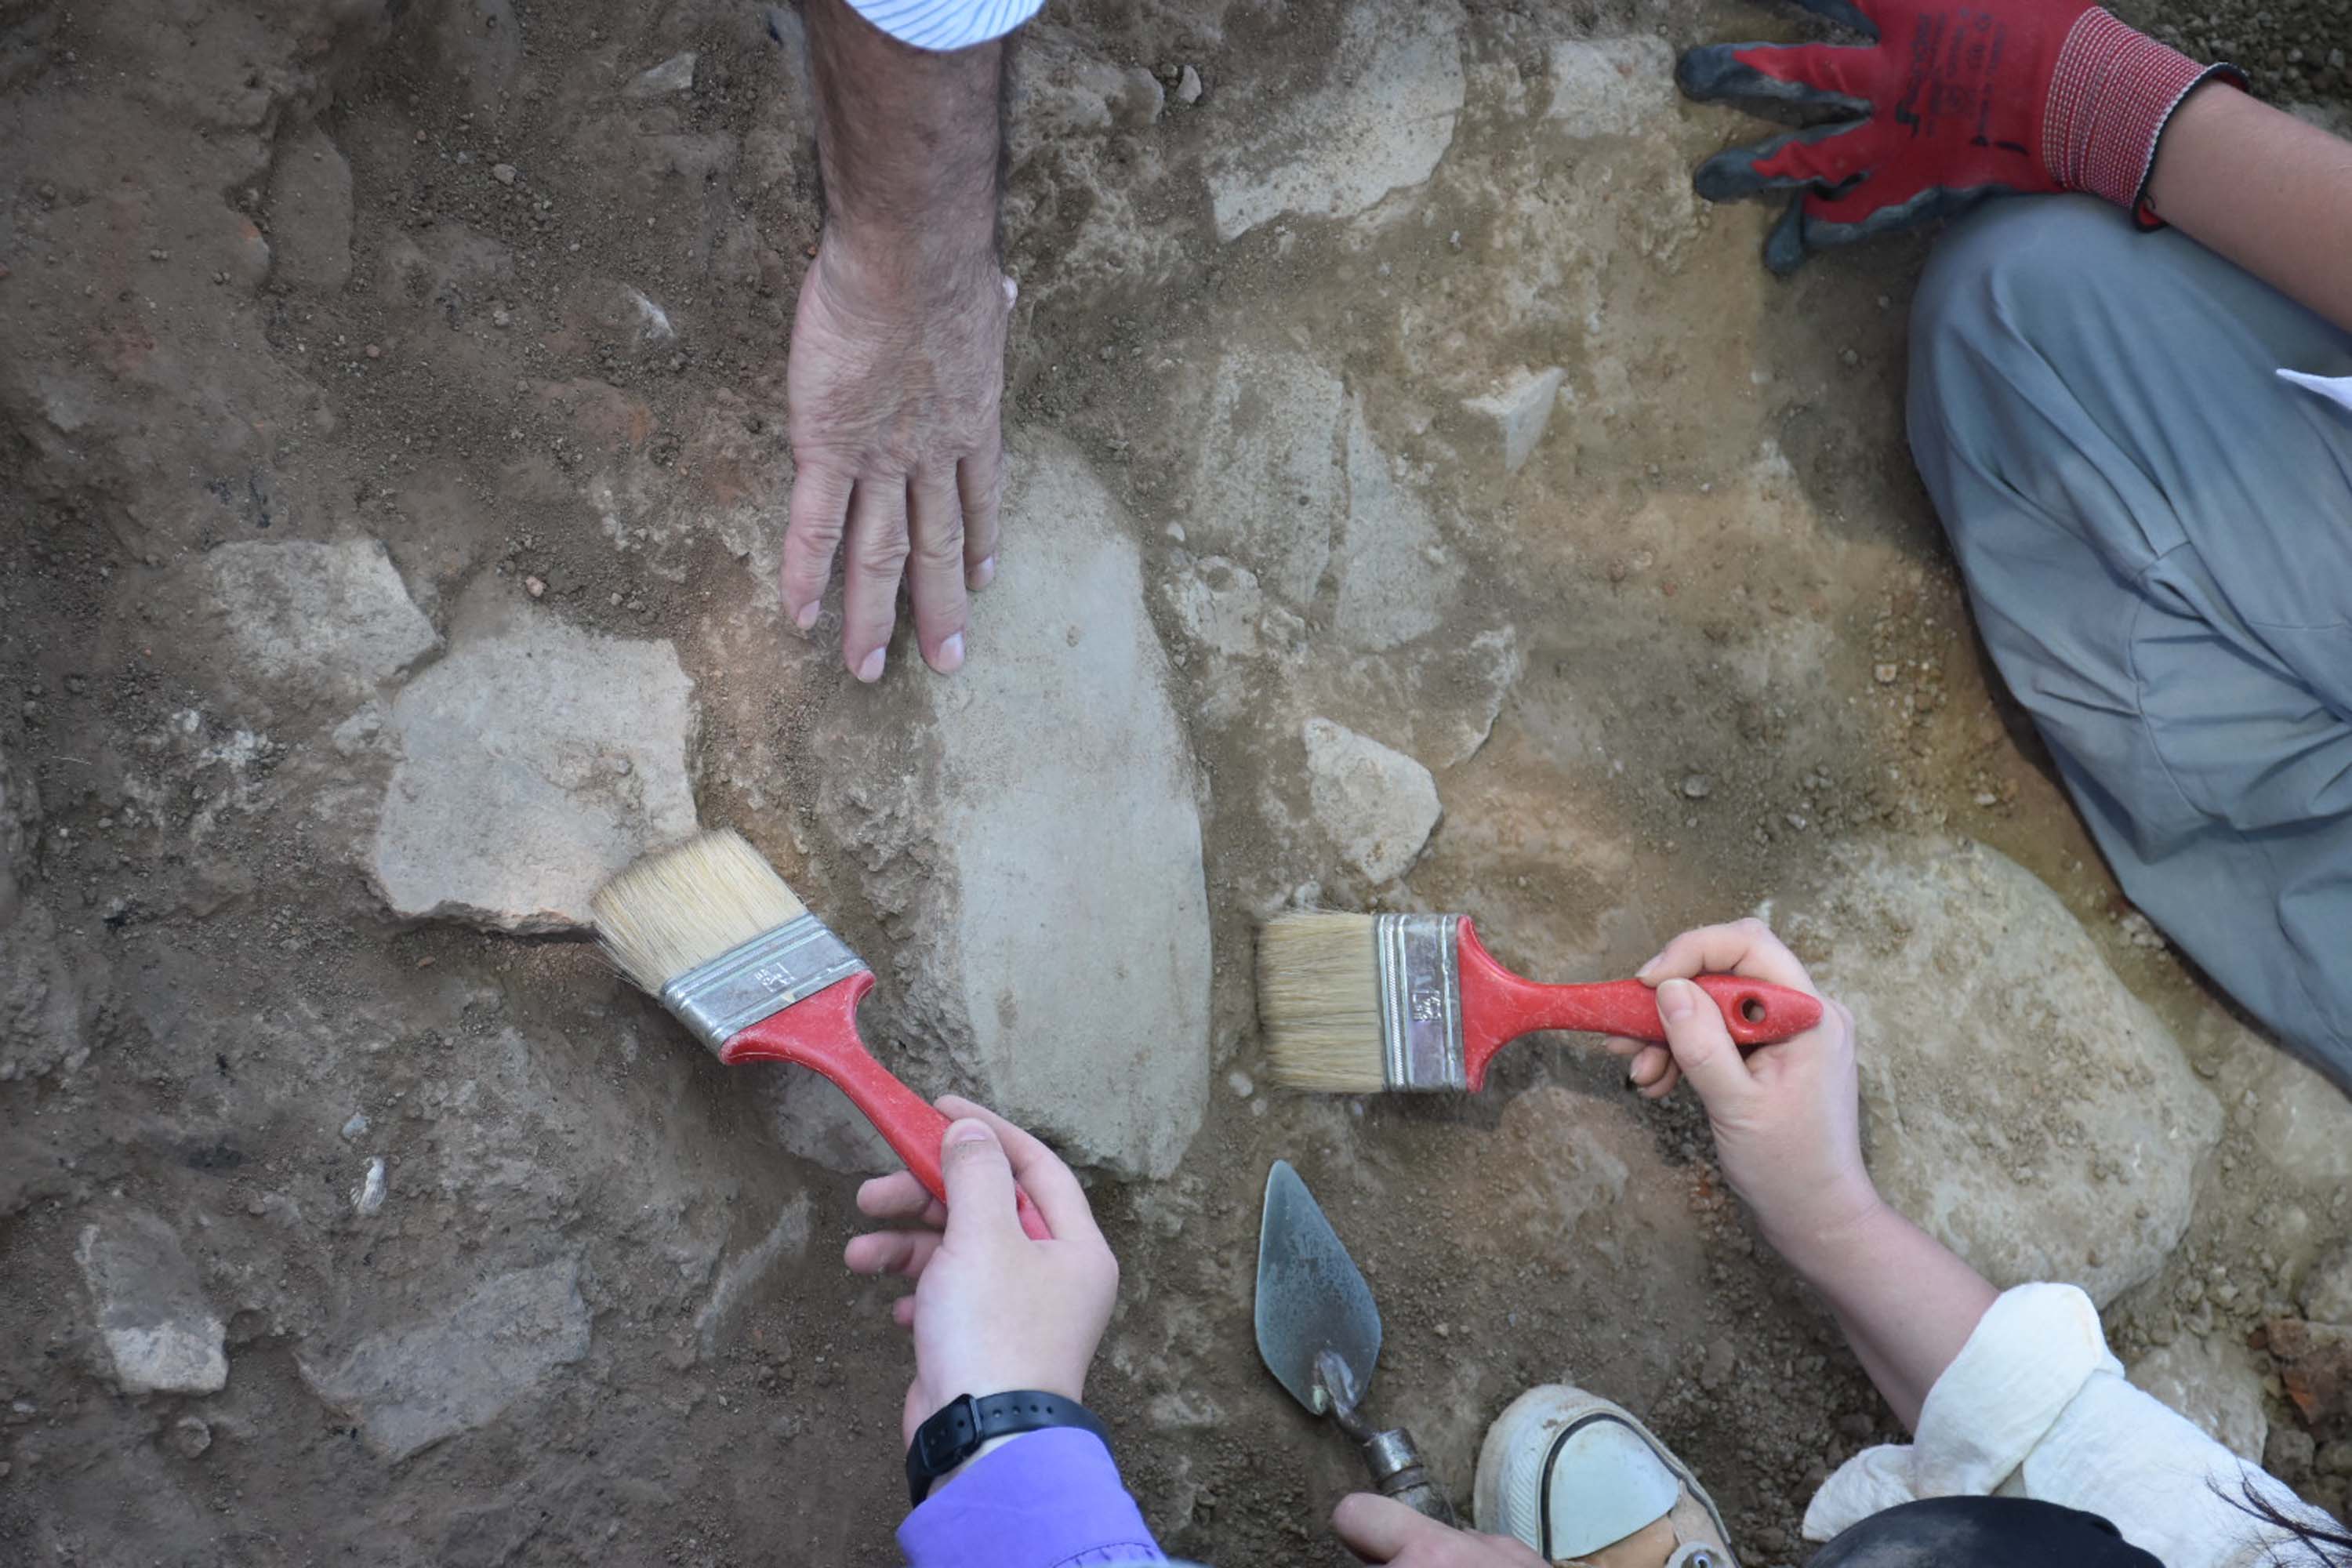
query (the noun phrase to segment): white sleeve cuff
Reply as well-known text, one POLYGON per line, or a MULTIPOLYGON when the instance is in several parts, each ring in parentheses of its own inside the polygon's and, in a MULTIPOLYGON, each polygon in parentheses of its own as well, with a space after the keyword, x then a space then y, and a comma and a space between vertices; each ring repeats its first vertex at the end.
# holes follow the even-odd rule
POLYGON ((2247 1465, 2161 1403, 2131 1385, 2105 1344, 2096 1310, 2083 1291, 2072 1286, 2040 1283, 2017 1287, 2000 1295, 1927 1396, 1914 1445, 1874 1447, 1847 1461, 1820 1489, 1807 1510, 1802 1531, 1809 1540, 1826 1541, 1874 1513, 1909 1501, 1936 1497, 2001 1494, 2028 1497, 2100 1515, 2116 1524, 2126 1539, 2173 1568, 2216 1568, 2254 1562, 2285 1538, 2235 1505, 2247 1483, 2290 1514, 2304 1510, 2291 1490, 2247 1465))
POLYGON ((1040 10, 1045 0, 848 0, 848 4, 868 23, 903 43, 927 50, 944 53, 968 48, 1000 38, 1025 23, 1040 10))
POLYGON ((2030 1283, 2004 1292, 1985 1313, 1959 1353, 1937 1381, 1924 1403, 1915 1444, 1870 1448, 1846 1463, 1825 1483, 1808 1508, 1803 1529, 1808 1539, 1828 1540, 1864 1517, 1902 1502, 1937 1496, 1991 1494, 2025 1460, 2094 1373, 2105 1369, 2121 1377, 2123 1367, 2108 1353, 2095 1309, 2079 1288, 2030 1283))

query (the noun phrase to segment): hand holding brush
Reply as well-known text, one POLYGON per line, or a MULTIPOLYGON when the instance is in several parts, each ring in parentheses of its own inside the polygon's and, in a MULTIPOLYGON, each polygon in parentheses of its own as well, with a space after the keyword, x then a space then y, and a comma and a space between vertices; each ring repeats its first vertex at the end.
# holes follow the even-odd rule
POLYGON ((913 1332, 916 1368, 903 1410, 904 1440, 911 1443, 920 1424, 956 1397, 1035 1388, 1082 1402, 1088 1368, 1115 1304, 1119 1269, 1076 1178, 1041 1140, 974 1103, 950 1095, 937 1103, 951 1122, 942 1154, 951 1205, 940 1202, 907 1171, 868 1180, 856 1194, 859 1214, 893 1227, 862 1233, 846 1243, 845 1263, 861 1276, 896 1275, 916 1281, 915 1290, 891 1303, 894 1320, 913 1332), (1049 1217, 1053 1241, 1024 1237, 1003 1200, 1017 1181, 1049 1217))
MULTIPOLYGON (((1666 1037, 1654 993, 1640 979, 1569 985, 1540 985, 1512 973, 1489 955, 1466 916, 1409 914, 1360 915, 1309 910, 1279 915, 1261 931, 1258 947, 1259 1005, 1276 1078, 1287 1087, 1329 1092, 1480 1089, 1495 1053, 1511 1041, 1541 1029, 1578 1030, 1662 1043, 1666 1037)), ((1814 1026, 1823 1016, 1819 998, 1791 987, 1744 975, 1698 973, 1694 982, 1720 1009, 1731 1038, 1744 1047, 1784 1041, 1814 1026)))
MULTIPOLYGON (((841 1088, 934 1198, 947 1198, 940 1155, 949 1120, 888 1072, 866 1050, 856 1031, 856 1006, 877 984, 873 972, 800 900, 755 848, 731 830, 704 834, 677 848, 642 859, 606 883, 591 900, 598 933, 610 956, 635 984, 659 999, 721 1062, 786 1061, 812 1068, 841 1088)), ((1025 1193, 1015 1193, 1022 1226, 1034 1239, 1052 1234, 1025 1193)))

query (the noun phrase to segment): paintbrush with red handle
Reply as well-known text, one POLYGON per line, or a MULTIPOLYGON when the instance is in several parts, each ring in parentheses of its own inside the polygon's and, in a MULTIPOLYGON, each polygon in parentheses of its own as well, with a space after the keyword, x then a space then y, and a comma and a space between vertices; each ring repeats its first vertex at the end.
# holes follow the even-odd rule
MULTIPOLYGON (((1466 916, 1297 911, 1278 916, 1262 930, 1258 944, 1258 1004, 1276 1080, 1288 1087, 1329 1092, 1480 1089, 1495 1053, 1521 1036, 1546 1029, 1593 1032, 1651 1041, 1665 1040, 1654 991, 1637 980, 1565 985, 1538 984, 1510 973, 1488 954, 1466 916)), ((1781 1042, 1815 1026, 1822 1016, 1820 1000, 1790 988, 1734 975, 1707 973, 1695 980, 1721 1010, 1732 1039, 1745 1047, 1781 1042)))
MULTIPOLYGON (((723 1063, 785 1060, 811 1068, 839 1086, 934 1197, 946 1201, 940 1155, 949 1120, 884 1068, 863 1046, 856 1027, 856 1009, 876 983, 874 973, 807 909, 757 850, 732 830, 706 833, 678 848, 641 859, 606 883, 590 901, 601 942, 621 969, 683 1023, 723 1063)), ((1034 1239, 1050 1239, 1050 1230, 1024 1192, 1016 1195, 1024 1229, 1034 1239)))

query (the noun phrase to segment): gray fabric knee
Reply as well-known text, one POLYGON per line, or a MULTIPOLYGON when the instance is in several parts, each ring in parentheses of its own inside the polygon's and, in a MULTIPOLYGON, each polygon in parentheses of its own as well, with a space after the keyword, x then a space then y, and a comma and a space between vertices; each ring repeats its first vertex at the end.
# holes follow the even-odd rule
POLYGON ((1910 319, 1907 431, 1916 459, 1948 531, 1958 521, 1941 481, 1957 444, 1990 432, 1989 423, 1979 417, 1948 417, 1948 411, 1980 412, 1988 401, 2010 395, 2001 366, 2021 353, 2063 363, 2079 333, 2040 331, 2044 323, 2076 327, 2090 298, 2111 287, 2116 268, 2130 261, 2130 247, 2140 238, 2124 214, 2089 197, 2021 196, 1989 202, 1953 226, 1932 254, 1916 293, 1910 319))

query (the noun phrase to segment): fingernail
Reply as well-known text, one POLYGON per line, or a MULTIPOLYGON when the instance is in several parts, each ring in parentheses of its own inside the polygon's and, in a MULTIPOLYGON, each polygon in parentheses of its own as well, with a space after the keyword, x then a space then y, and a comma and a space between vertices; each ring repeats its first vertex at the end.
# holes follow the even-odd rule
POLYGON ((974 1119, 966 1119, 952 1123, 946 1135, 945 1142, 951 1144, 989 1142, 993 1137, 992 1131, 985 1123, 974 1119))
POLYGON ((973 589, 982 588, 992 582, 996 571, 996 557, 992 554, 971 568, 968 575, 968 587, 973 589))
POLYGON ((962 634, 959 633, 950 636, 940 643, 932 662, 934 669, 940 674, 951 674, 961 668, 964 658, 964 642, 962 634))
POLYGON ((794 616, 795 623, 799 628, 804 631, 813 626, 818 618, 821 611, 821 605, 819 601, 813 599, 802 606, 794 616))
POLYGON ((1645 979, 1663 960, 1664 953, 1663 950, 1642 964, 1635 972, 1635 977, 1645 979))
POLYGON ((877 647, 872 651, 856 671, 856 678, 862 682, 869 684, 878 680, 883 671, 887 656, 887 648, 877 647))
POLYGON ((1677 978, 1665 981, 1658 988, 1658 1003, 1662 1018, 1670 1023, 1678 1022, 1693 1015, 1696 1002, 1696 989, 1689 981, 1677 978))

